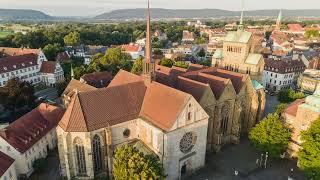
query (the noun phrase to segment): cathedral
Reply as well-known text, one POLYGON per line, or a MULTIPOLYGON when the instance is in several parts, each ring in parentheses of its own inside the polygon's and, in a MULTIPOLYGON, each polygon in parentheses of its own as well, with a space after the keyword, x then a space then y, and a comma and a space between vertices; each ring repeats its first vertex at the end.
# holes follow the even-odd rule
POLYGON ((191 64, 188 69, 184 69, 175 67, 169 68, 157 65, 152 57, 150 23, 150 12, 148 7, 147 18, 147 36, 145 56, 143 63, 143 73, 139 76, 120 69, 118 73, 106 88, 97 89, 89 85, 76 80, 71 81, 63 94, 66 111, 57 128, 58 148, 62 175, 68 179, 76 178, 81 179, 92 179, 100 177, 106 177, 111 180, 115 149, 127 144, 137 147, 140 151, 153 154, 158 157, 163 165, 167 179, 180 179, 189 175, 204 166, 206 153, 220 151, 224 145, 239 143, 241 135, 246 133, 260 120, 264 107, 265 100, 263 87, 248 75, 217 68, 191 64))
POLYGON ((215 53, 212 58, 212 66, 221 68, 232 71, 237 72, 244 74, 249 74, 252 79, 257 81, 261 83, 262 82, 262 78, 264 67, 264 60, 262 55, 255 53, 255 46, 252 33, 244 30, 243 19, 243 10, 241 16, 240 24, 237 31, 229 31, 226 36, 223 43, 223 49, 218 49, 215 53))

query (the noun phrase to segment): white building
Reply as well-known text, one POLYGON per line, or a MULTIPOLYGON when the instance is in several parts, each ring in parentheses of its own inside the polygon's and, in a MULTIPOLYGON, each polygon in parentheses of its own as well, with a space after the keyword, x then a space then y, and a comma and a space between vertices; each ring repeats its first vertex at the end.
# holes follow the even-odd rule
POLYGON ((284 59, 280 60, 269 59, 265 59, 265 66, 263 74, 263 84, 266 89, 269 90, 277 92, 283 89, 289 88, 295 85, 300 74, 304 72, 305 68, 305 67, 302 61, 298 60, 288 60, 284 59))
POLYGON ((17 177, 15 168, 15 164, 14 159, 13 159, 7 155, 0 151, 0 180, 17 180, 17 177))
POLYGON ((47 62, 43 62, 43 63, 40 70, 41 79, 43 83, 47 86, 53 86, 57 83, 64 81, 64 72, 59 62, 49 61, 45 61, 47 62))
MULTIPOLYGON (((43 52, 39 49, 12 48, 6 48, 0 47, 0 51, 4 57, 0 59, 0 87, 4 86, 8 80, 14 78, 18 78, 24 81, 31 82, 29 83, 36 84, 41 83, 43 78, 42 77, 43 73, 39 72, 43 64, 47 65, 50 64, 47 60, 43 52)), ((60 79, 63 74, 62 69, 55 72, 58 74, 54 74, 55 77, 60 79)))
POLYGON ((144 50, 141 45, 130 43, 132 44, 122 45, 122 51, 123 51, 131 55, 132 59, 134 60, 140 57, 140 56, 144 56, 144 50))
POLYGON ((48 151, 56 147, 57 143, 56 128, 58 122, 63 115, 64 111, 60 108, 53 106, 45 104, 41 104, 35 109, 18 119, 14 122, 4 129, 0 129, 0 150, 15 160, 15 169, 18 177, 29 177, 33 171, 33 163, 36 159, 47 157, 48 151))

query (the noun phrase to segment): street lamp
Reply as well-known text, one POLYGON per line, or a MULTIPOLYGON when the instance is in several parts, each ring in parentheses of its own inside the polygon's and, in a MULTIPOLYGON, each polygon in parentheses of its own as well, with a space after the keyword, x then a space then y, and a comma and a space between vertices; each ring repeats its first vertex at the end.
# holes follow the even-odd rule
POLYGON ((262 152, 260 159, 260 168, 262 165, 263 155, 264 155, 262 152))
POLYGON ((266 168, 268 156, 268 152, 266 152, 266 154, 264 166, 266 168))

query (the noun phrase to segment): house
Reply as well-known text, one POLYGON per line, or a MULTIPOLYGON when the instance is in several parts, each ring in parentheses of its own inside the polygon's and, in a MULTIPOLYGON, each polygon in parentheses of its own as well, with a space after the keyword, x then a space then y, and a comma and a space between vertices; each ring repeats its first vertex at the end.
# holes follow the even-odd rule
POLYGON ((55 60, 61 63, 65 62, 70 60, 71 56, 68 54, 69 53, 65 51, 63 52, 58 53, 55 60))
POLYGON ((195 39, 195 34, 192 32, 187 31, 189 30, 184 30, 183 33, 182 38, 182 42, 193 42, 195 39))
POLYGON ((320 52, 315 51, 311 50, 309 51, 305 51, 301 56, 301 58, 308 70, 309 69, 320 69, 320 52))
POLYGON ((60 108, 46 104, 40 104, 38 107, 21 117, 12 123, 4 129, 0 129, 0 147, 1 151, 9 156, 15 160, 15 169, 17 174, 19 178, 28 178, 33 171, 33 162, 38 159, 46 157, 49 150, 55 149, 57 142, 57 138, 55 129, 59 121, 62 117, 64 113, 64 110, 60 108))
POLYGON ((140 56, 144 56, 144 52, 145 53, 143 48, 141 48, 143 47, 137 44, 129 43, 131 44, 123 45, 121 47, 123 52, 128 53, 130 56, 131 54, 132 60, 134 60, 140 57, 140 56))
POLYGON ((307 93, 312 94, 316 91, 317 87, 320 87, 319 85, 320 83, 320 70, 312 69, 306 69, 300 76, 298 80, 298 87, 302 92, 306 92, 307 93))
POLYGON ((237 30, 238 25, 236 24, 238 23, 235 22, 231 23, 225 25, 225 30, 228 31, 232 31, 237 30))
POLYGON ((300 60, 280 59, 281 60, 275 59, 265 59, 265 65, 263 75, 263 86, 268 90, 274 91, 275 92, 292 87, 296 84, 297 81, 299 76, 304 72, 305 68, 305 67, 302 61, 300 60))
POLYGON ((112 73, 110 72, 104 71, 106 72, 97 72, 83 75, 80 79, 80 82, 87 84, 96 88, 103 88, 107 87, 112 80, 113 78, 112 73))
POLYGON ((17 180, 17 177, 15 167, 15 160, 9 156, 0 151, 0 179, 3 180, 17 180))
POLYGON ((292 134, 287 151, 288 155, 291 157, 297 157, 297 154, 303 142, 301 138, 301 133, 302 131, 306 131, 311 125, 313 121, 317 120, 320 116, 320 103, 319 105, 320 99, 320 94, 319 90, 316 90, 314 94, 305 98, 306 99, 301 99, 297 100, 286 107, 282 116, 284 118, 284 122, 289 126, 292 132, 292 134))
POLYGON ((45 61, 47 62, 43 62, 40 70, 41 80, 46 86, 53 86, 58 83, 64 81, 64 72, 59 62, 49 61, 45 61))
POLYGON ((287 32, 285 33, 298 34, 304 34, 304 32, 305 32, 303 27, 299 24, 288 24, 287 27, 288 25, 288 30, 284 32, 287 32))

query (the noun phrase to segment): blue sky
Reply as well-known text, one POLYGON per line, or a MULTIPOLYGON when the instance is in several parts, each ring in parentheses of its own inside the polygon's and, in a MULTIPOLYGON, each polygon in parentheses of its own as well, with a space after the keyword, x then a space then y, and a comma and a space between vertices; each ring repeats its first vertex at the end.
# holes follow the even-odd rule
MULTIPOLYGON (((144 8, 147 0, 0 0, 1 8, 20 9, 31 9, 40 10, 51 15, 60 16, 91 16, 116 9, 133 8, 144 8)), ((241 9, 241 0, 151 0, 151 6, 154 8, 180 9, 195 8, 193 9, 210 8, 232 10, 237 10, 241 9)), ((245 0, 245 8, 249 10, 264 9, 305 9, 320 8, 320 0, 245 0)))

